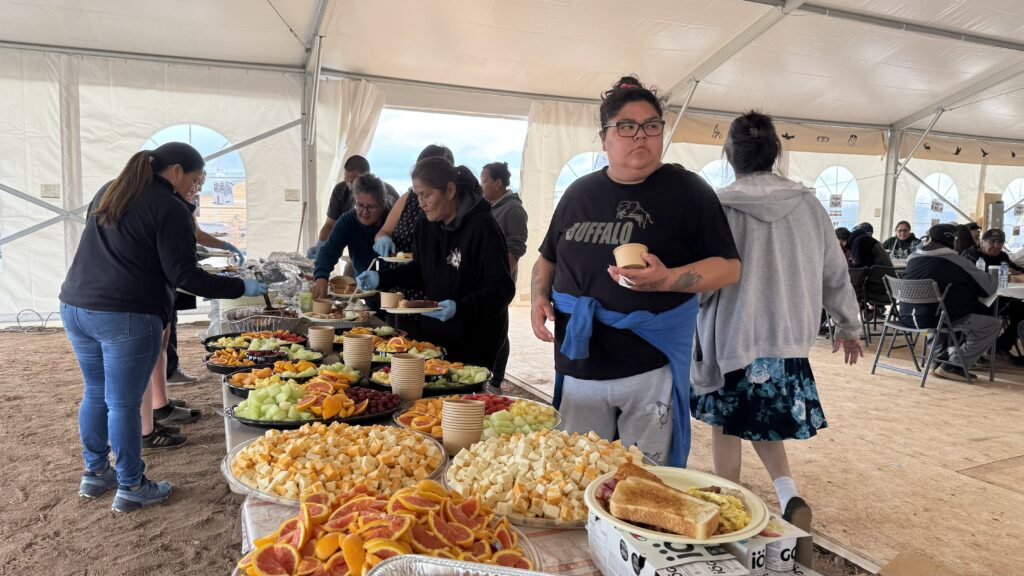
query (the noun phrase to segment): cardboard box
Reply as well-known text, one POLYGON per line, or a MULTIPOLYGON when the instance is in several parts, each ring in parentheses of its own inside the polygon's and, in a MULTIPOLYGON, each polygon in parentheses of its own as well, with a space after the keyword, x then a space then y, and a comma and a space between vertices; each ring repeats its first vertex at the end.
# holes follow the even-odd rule
POLYGON ((792 573, 795 567, 794 556, 797 539, 810 535, 772 513, 769 524, 761 534, 747 540, 728 543, 722 545, 728 550, 742 563, 752 576, 764 576, 774 571, 778 573, 792 573))
POLYGON ((901 552, 891 561, 879 570, 879 576, 959 576, 954 571, 925 556, 912 552, 901 552))
POLYGON ((594 563, 605 576, 748 576, 749 572, 725 547, 716 545, 704 546, 652 541, 619 529, 590 511, 587 527, 589 544, 594 563))

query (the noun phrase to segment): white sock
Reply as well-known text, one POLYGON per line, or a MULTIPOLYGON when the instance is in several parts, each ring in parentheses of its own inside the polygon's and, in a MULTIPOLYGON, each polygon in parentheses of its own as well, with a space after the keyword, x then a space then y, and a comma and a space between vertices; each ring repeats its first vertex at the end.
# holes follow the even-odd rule
POLYGON ((793 479, 788 476, 782 476, 775 479, 773 482, 779 498, 781 511, 784 513, 789 500, 794 497, 798 496, 798 493, 796 485, 793 479))

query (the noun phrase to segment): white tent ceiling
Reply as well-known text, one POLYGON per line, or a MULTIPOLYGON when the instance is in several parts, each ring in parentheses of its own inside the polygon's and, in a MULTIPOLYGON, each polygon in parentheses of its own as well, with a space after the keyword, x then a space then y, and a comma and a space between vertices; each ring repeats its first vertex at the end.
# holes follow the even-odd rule
MULTIPOLYGON (((323 67, 330 71, 536 95, 594 99, 621 73, 632 72, 663 88, 670 88, 774 6, 740 0, 615 0, 187 0, 173 4, 124 0, 0 0, 0 45, 35 45, 243 63, 301 70, 321 5, 325 6, 323 67)), ((1024 63, 1024 46, 1013 44, 1024 27, 1024 3, 1014 0, 823 0, 791 13, 704 78, 692 101, 694 107, 734 112, 757 107, 781 116, 842 122, 888 125, 930 106, 986 77, 1024 63), (960 39, 925 34, 849 20, 850 14, 883 18, 968 36, 960 39), (842 18, 820 15, 825 10, 841 11, 842 18), (1003 42, 1003 48, 983 44, 1003 42)), ((1024 120, 1024 97, 1011 80, 981 94, 985 101, 947 112, 936 130, 1019 140, 1024 120)), ((914 126, 927 126, 926 117, 914 126)))

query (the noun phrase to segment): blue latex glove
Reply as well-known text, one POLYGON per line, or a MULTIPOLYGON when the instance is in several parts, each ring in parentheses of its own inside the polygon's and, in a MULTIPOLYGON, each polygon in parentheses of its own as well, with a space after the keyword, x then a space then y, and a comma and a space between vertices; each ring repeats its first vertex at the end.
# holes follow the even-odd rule
POLYGON ((312 246, 308 249, 306 254, 307 258, 312 259, 316 259, 317 256, 320 249, 325 245, 326 241, 320 239, 316 244, 312 246))
POLYGON ((365 271, 357 276, 356 279, 357 288, 363 291, 376 289, 379 284, 379 274, 374 271, 365 271))
POLYGON ((268 292, 267 284, 258 281, 254 279, 243 279, 244 285, 245 286, 244 293, 245 296, 257 296, 265 294, 268 292))
POLYGON ((244 265, 246 259, 244 253, 238 248, 232 244, 225 241, 223 244, 223 249, 235 253, 238 257, 238 266, 244 265))
POLYGON ((431 312, 427 312, 422 315, 425 316, 437 319, 443 322, 447 321, 454 317, 456 310, 456 302, 452 300, 445 300, 438 303, 439 310, 431 312))
POLYGON ((375 252, 382 256, 386 257, 391 256, 396 253, 396 247, 391 237, 387 235, 384 235, 374 242, 373 248, 375 252))

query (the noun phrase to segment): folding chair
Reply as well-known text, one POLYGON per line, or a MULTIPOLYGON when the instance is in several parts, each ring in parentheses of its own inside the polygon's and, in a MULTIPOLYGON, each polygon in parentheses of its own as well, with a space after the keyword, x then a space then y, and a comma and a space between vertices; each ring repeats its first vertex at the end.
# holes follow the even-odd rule
MULTIPOLYGON (((863 289, 864 283, 867 277, 868 267, 860 267, 858 268, 850 268, 848 269, 851 284, 858 302, 859 307, 863 309, 863 289)), ((826 311, 826 318, 825 322, 829 332, 828 341, 835 342, 835 322, 832 316, 826 311)), ((861 315, 862 323, 863 328, 863 315, 861 315)))
POLYGON ((861 310, 862 322, 864 329, 866 344, 871 345, 870 338, 873 333, 872 329, 877 327, 878 316, 875 311, 879 308, 885 309, 890 306, 891 302, 884 283, 884 278, 888 276, 897 278, 902 274, 897 268, 884 266, 872 266, 868 270, 863 289, 863 298, 861 310), (869 310, 871 318, 867 317, 869 310))
POLYGON ((948 336, 951 340, 953 348, 960 349, 960 341, 954 329, 945 307, 944 300, 949 288, 940 293, 937 283, 931 279, 914 280, 900 279, 889 276, 882 280, 894 306, 884 321, 871 372, 873 375, 879 367, 910 375, 921 375, 920 386, 924 386, 933 363, 954 365, 960 367, 969 379, 969 369, 963 364, 935 358, 937 344, 940 334, 948 336), (898 333, 912 333, 915 342, 923 333, 934 332, 935 336, 926 348, 927 354, 922 356, 923 368, 919 362, 914 347, 909 348, 914 359, 915 371, 898 366, 879 363, 881 352, 890 329, 894 331, 891 337, 895 339, 898 333), (898 309, 901 304, 935 304, 939 316, 935 327, 921 327, 906 324, 900 319, 898 309))

